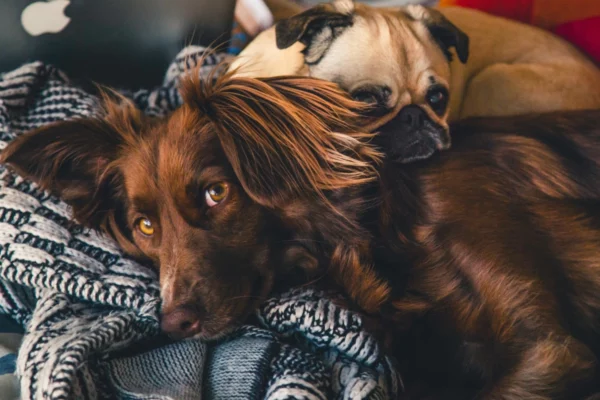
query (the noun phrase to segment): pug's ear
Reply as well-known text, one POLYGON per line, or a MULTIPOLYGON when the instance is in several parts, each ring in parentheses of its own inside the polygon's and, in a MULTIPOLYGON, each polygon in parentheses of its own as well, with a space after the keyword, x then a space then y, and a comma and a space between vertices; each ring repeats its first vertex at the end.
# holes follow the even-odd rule
POLYGON ((353 17, 354 5, 352 0, 338 0, 330 4, 321 5, 310 9, 288 19, 278 22, 275 28, 276 36, 276 44, 279 49, 285 49, 297 42, 301 42, 306 46, 303 52, 305 56, 305 60, 307 64, 316 64, 320 60, 336 37, 347 27, 352 25, 353 17))
POLYGON ((410 5, 405 8, 407 14, 414 19, 422 22, 427 28, 434 39, 438 44, 450 62, 452 59, 450 48, 454 47, 461 63, 465 64, 469 56, 469 37, 451 22, 439 11, 435 9, 418 5, 410 5))

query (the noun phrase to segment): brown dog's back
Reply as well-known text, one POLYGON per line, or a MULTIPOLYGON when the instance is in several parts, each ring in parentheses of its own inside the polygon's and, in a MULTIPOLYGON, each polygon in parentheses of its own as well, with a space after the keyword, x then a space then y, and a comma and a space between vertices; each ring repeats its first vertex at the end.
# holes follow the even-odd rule
MULTIPOLYGON (((412 369, 422 376, 430 375, 445 380, 445 384, 469 385, 484 398, 520 399, 579 398, 592 392, 600 346, 600 164, 600 111, 583 111, 521 118, 472 120, 453 126, 453 149, 436 157, 425 165, 405 166, 387 165, 383 172, 383 183, 394 182, 383 190, 392 191, 394 202, 384 207, 390 241, 411 261, 408 285, 393 303, 395 317, 418 314, 412 336, 398 352, 400 359, 413 353, 412 369)), ((392 286, 404 285, 399 281, 392 286)))

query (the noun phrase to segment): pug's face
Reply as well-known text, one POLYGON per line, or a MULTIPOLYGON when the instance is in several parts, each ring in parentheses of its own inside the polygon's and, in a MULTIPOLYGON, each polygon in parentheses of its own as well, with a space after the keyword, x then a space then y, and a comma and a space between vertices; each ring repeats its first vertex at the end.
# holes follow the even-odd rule
POLYGON ((385 152, 396 161, 406 163, 427 158, 436 151, 447 149, 450 145, 447 119, 449 113, 450 91, 449 85, 450 75, 449 61, 452 56, 450 48, 454 47, 460 61, 466 62, 468 55, 468 37, 451 23, 438 11, 420 6, 412 6, 396 9, 374 8, 347 0, 339 0, 329 4, 317 6, 287 20, 279 22, 276 28, 276 40, 278 48, 284 49, 299 41, 304 44, 304 60, 310 76, 335 82, 357 99, 371 104, 375 122, 368 128, 380 131, 379 139, 385 152))

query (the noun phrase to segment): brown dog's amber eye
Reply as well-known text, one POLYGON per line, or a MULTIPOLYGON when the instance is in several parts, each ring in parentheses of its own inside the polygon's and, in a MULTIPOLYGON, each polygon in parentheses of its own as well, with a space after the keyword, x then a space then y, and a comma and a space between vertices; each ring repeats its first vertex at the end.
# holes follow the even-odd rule
POLYGON ((226 198, 228 194, 229 190, 229 186, 224 182, 220 182, 211 186, 206 190, 205 195, 206 202, 209 207, 214 207, 226 198))
POLYGON ((151 221, 147 218, 140 218, 137 223, 137 227, 141 233, 147 236, 151 236, 154 234, 155 230, 153 225, 151 221))

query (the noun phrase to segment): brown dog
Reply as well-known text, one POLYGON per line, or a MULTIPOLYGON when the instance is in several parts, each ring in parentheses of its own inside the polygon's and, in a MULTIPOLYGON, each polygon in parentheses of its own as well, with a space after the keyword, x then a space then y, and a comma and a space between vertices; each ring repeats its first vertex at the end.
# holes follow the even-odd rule
POLYGON ((163 329, 181 336, 215 337, 243 319, 270 290, 275 280, 284 277, 296 265, 308 274, 327 274, 344 288, 357 307, 383 323, 414 398, 505 399, 580 399, 598 392, 598 357, 600 353, 600 184, 600 110, 507 119, 488 119, 466 122, 454 128, 454 148, 416 166, 386 161, 380 168, 380 180, 372 181, 380 157, 367 142, 370 136, 357 134, 357 105, 332 86, 318 81, 286 78, 264 81, 224 78, 213 88, 191 80, 182 87, 186 104, 166 121, 146 121, 130 106, 108 105, 106 118, 63 122, 22 136, 4 150, 2 160, 66 198, 81 221, 111 233, 128 252, 150 259, 159 266, 164 302, 163 329))
POLYGON ((59 195, 72 206, 75 218, 87 226, 107 232, 131 255, 151 262, 160 269, 163 329, 176 337, 196 335, 207 338, 219 336, 243 320, 271 290, 274 281, 299 266, 309 274, 317 265, 317 260, 306 248, 324 240, 340 241, 357 228, 349 216, 360 211, 360 198, 347 195, 347 206, 339 203, 335 213, 329 200, 316 194, 324 190, 348 190, 376 178, 374 166, 378 154, 358 140, 362 134, 352 132, 353 122, 358 116, 348 111, 353 102, 340 94, 333 84, 308 78, 262 80, 224 78, 212 86, 191 77, 183 82, 182 93, 185 103, 166 120, 145 118, 128 100, 106 98, 104 117, 59 122, 20 136, 2 151, 2 159, 23 174, 59 195))

